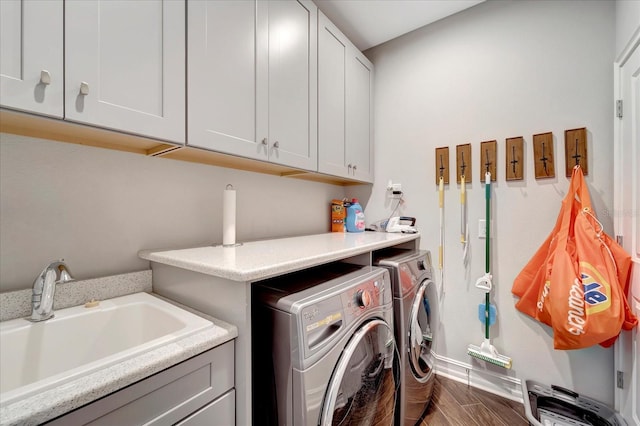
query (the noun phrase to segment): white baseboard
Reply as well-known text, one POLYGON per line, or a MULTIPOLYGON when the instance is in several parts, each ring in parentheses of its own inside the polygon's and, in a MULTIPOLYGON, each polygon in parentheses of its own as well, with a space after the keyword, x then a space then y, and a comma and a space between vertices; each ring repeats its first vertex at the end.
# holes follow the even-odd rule
POLYGON ((487 363, 486 369, 484 366, 485 362, 481 361, 473 365, 439 355, 432 351, 432 353, 436 361, 435 370, 436 374, 449 378, 517 402, 523 403, 523 394, 521 384, 521 380, 512 375, 504 374, 498 370, 508 371, 512 370, 505 370, 487 363))

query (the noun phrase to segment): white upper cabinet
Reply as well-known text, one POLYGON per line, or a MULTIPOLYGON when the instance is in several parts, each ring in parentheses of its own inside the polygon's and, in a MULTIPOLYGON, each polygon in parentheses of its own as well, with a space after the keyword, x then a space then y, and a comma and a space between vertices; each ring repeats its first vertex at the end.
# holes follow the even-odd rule
POLYGON ((185 143, 185 2, 178 0, 153 0, 137 1, 115 0, 67 0, 65 6, 65 118, 74 121, 180 143, 185 143))
POLYGON ((372 98, 373 66, 366 58, 328 19, 325 15, 319 12, 318 43, 318 138, 319 153, 318 171, 329 174, 372 183, 373 177, 372 98))
POLYGON ((352 165, 351 176, 356 179, 369 182, 373 182, 373 157, 372 104, 373 67, 370 61, 360 52, 356 49, 347 57, 346 72, 346 140, 348 165, 352 165))
POLYGON ((112 130, 268 162, 297 169, 312 171, 363 182, 372 182, 372 63, 308 0, 0 0, 0 106, 112 130))
POLYGON ((319 152, 319 171, 334 175, 347 176, 347 164, 345 124, 346 112, 345 97, 347 45, 348 41, 326 17, 319 11, 318 58, 318 130, 319 152))
POLYGON ((268 80, 269 106, 268 111, 270 160, 277 163, 317 171, 317 7, 311 2, 285 0, 265 2, 258 0, 259 5, 268 5, 268 80))
POLYGON ((206 1, 194 0, 188 2, 188 138, 189 145, 309 170, 317 170, 317 8, 312 2, 300 0, 259 1, 206 1))
POLYGON ((63 114, 63 92, 64 88, 63 71, 63 0, 0 0, 0 106, 61 118, 63 114))
POLYGON ((187 4, 188 24, 188 117, 187 121, 189 145, 266 160, 268 151, 260 145, 260 139, 268 136, 258 134, 257 126, 256 71, 256 1, 205 1, 193 0, 187 4))

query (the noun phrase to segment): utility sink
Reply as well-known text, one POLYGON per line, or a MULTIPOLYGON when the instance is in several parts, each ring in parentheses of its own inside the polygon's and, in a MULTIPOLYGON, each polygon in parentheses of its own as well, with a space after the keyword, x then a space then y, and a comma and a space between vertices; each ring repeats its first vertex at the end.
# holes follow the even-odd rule
POLYGON ((0 405, 4 405, 69 382, 77 378, 126 360, 206 329, 217 327, 211 322, 147 293, 136 293, 130 295, 55 311, 55 317, 46 321, 34 323, 24 319, 16 319, 0 323, 0 405))

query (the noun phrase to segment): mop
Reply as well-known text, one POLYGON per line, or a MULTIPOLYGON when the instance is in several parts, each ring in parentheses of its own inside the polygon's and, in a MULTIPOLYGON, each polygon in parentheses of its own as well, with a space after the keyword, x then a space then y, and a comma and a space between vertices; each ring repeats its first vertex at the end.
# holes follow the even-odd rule
MULTIPOLYGON (((486 224, 486 236, 485 250, 486 254, 485 261, 485 275, 479 278, 476 283, 476 287, 480 288, 485 290, 484 318, 485 330, 485 337, 480 346, 472 345, 468 345, 468 354, 474 357, 491 363, 508 369, 511 368, 512 361, 510 357, 499 354, 495 347, 491 344, 489 332, 490 326, 492 322, 491 317, 490 292, 492 288, 492 276, 490 272, 490 222, 491 218, 490 211, 491 174, 488 170, 485 175, 486 224)), ((493 316, 495 319, 495 310, 493 316)))

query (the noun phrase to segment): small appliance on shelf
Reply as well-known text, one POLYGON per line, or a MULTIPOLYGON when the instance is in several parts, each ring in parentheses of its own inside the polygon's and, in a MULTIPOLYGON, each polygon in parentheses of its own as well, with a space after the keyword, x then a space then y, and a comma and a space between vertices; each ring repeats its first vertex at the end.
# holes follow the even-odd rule
POLYGON ((400 216, 396 216, 390 218, 384 228, 388 233, 417 233, 417 230, 415 226, 416 218, 414 217, 400 216))

